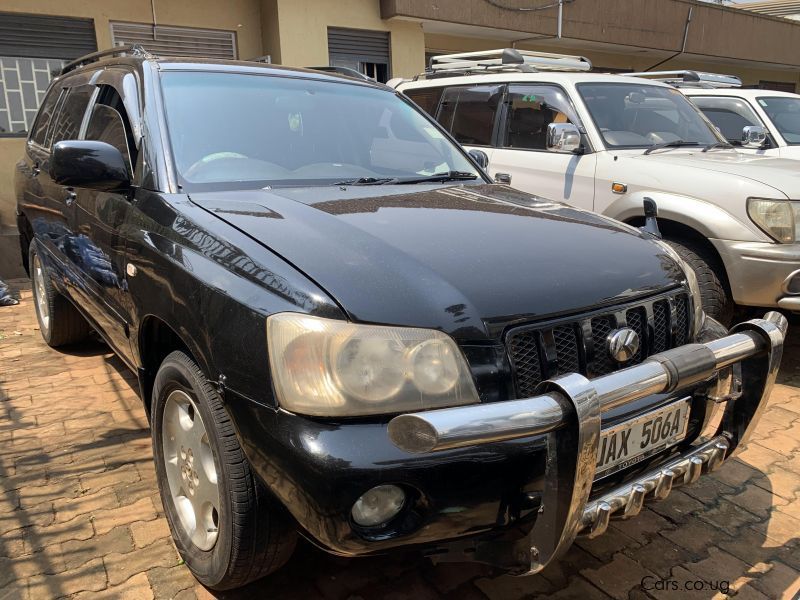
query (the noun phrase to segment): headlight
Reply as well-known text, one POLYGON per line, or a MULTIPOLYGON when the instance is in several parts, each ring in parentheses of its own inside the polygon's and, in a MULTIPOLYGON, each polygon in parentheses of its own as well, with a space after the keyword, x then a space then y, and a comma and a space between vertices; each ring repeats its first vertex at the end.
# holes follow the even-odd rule
POLYGON ((785 243, 794 243, 800 239, 800 202, 795 201, 749 198, 747 206, 748 214, 752 221, 763 231, 778 242, 785 243))
POLYGON ((689 264, 685 262, 675 250, 665 241, 658 240, 657 242, 682 268, 692 297, 693 315, 692 339, 699 332, 703 325, 705 318, 705 314, 702 307, 702 298, 698 280, 696 274, 689 264))
POLYGON ((294 313, 278 313, 267 318, 267 334, 272 377, 279 404, 288 411, 317 416, 354 416, 411 411, 477 403, 478 397, 468 366, 455 342, 448 336, 436 330, 355 324, 294 313))

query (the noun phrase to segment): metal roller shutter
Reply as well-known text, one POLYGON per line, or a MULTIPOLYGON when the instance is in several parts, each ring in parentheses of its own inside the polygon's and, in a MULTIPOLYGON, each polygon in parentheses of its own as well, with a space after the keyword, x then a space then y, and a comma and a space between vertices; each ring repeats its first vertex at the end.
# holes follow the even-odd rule
POLYGON ((0 56, 11 57, 66 59, 74 59, 97 50, 93 20, 58 16, 45 16, 0 12, 0 56))
POLYGON ((111 22, 112 41, 113 45, 141 44, 146 49, 156 55, 175 56, 187 56, 223 59, 233 59, 237 58, 235 31, 213 30, 165 26, 156 26, 134 23, 111 22))
POLYGON ((331 58, 351 58, 362 62, 381 63, 390 64, 390 45, 388 32, 350 29, 328 27, 328 40, 329 54, 331 58))

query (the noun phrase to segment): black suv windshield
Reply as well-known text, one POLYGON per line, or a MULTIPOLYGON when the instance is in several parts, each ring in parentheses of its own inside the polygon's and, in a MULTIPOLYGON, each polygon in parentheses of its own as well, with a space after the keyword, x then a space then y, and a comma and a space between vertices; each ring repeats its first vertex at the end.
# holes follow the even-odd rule
POLYGON ((614 148, 644 148, 664 144, 668 147, 693 146, 706 146, 724 141, 709 124, 694 105, 677 89, 633 82, 629 83, 584 83, 576 85, 607 147, 614 148))
POLYGON ((777 129, 788 145, 800 145, 800 98, 786 97, 759 97, 757 101, 777 129))
POLYGON ((188 189, 228 189, 248 187, 324 185, 347 182, 400 182, 446 173, 457 173, 456 179, 483 181, 478 173, 457 147, 448 140, 421 113, 389 91, 368 86, 308 79, 232 73, 175 71, 162 74, 162 87, 172 152, 181 185, 188 189))

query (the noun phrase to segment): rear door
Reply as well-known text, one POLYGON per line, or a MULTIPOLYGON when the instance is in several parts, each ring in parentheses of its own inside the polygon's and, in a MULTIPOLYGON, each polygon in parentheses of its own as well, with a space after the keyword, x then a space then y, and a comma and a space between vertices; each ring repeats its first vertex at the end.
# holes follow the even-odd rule
POLYGON ((490 172, 493 176, 498 172, 512 174, 511 186, 551 200, 562 201, 592 211, 594 202, 594 182, 597 159, 595 154, 588 150, 588 141, 583 139, 587 152, 581 155, 550 152, 546 147, 547 130, 550 123, 572 123, 581 128, 580 120, 566 92, 560 86, 545 84, 514 84, 509 86, 504 102, 504 110, 497 138, 497 147, 490 158, 490 172))
POLYGON ((31 220, 34 231, 49 252, 52 267, 60 271, 70 293, 74 293, 79 284, 79 277, 75 268, 74 191, 54 182, 50 174, 50 160, 53 145, 62 140, 78 139, 87 107, 94 90, 93 86, 77 84, 71 87, 69 79, 60 84, 59 99, 55 109, 56 116, 48 130, 43 144, 32 144, 30 150, 32 158, 32 175, 36 183, 29 187, 30 202, 40 202, 41 209, 31 220))

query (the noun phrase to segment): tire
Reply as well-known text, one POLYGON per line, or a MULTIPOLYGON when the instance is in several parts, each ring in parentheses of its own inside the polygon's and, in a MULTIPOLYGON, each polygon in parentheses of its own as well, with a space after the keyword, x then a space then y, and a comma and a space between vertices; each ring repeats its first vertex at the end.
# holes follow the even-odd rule
POLYGON ((35 240, 29 244, 28 257, 37 319, 42 337, 50 347, 59 347, 77 343, 85 340, 91 330, 89 324, 70 301, 59 293, 53 285, 48 271, 44 263, 39 256, 35 240))
POLYGON ((240 587, 281 567, 290 557, 296 542, 296 533, 284 508, 270 494, 254 474, 242 450, 230 419, 216 390, 207 380, 198 366, 184 352, 174 351, 165 358, 155 378, 152 397, 152 443, 157 476, 163 505, 177 550, 196 578, 204 585, 217 591, 240 587), (195 526, 201 519, 207 527, 195 526))
POLYGON ((668 239, 666 240, 681 257, 695 272, 699 285, 704 312, 727 327, 731 325, 735 308, 728 286, 724 268, 718 259, 700 244, 684 239, 668 239))

